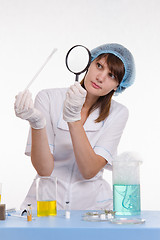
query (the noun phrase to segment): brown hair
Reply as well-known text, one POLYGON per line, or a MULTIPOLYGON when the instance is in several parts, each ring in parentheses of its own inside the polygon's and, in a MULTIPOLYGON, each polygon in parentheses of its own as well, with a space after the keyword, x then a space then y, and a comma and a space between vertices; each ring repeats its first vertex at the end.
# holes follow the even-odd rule
MULTIPOLYGON (((115 77, 119 86, 123 78, 125 71, 123 62, 117 57, 113 54, 109 53, 105 53, 100 55, 93 61, 98 61, 103 58, 105 58, 107 64, 111 72, 115 77)), ((111 104, 111 100, 113 95, 115 91, 113 90, 104 96, 100 96, 96 102, 96 103, 92 105, 88 112, 88 116, 91 115, 89 114, 95 110, 95 109, 100 108, 100 110, 99 117, 94 121, 97 123, 103 121, 109 114, 111 104)), ((84 87, 85 89, 84 82, 84 78, 81 82, 82 87, 84 87)))

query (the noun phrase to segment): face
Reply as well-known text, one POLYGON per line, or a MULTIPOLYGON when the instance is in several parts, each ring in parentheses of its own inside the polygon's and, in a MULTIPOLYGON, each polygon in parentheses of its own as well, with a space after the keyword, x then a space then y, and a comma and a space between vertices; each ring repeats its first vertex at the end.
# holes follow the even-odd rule
POLYGON ((89 93, 95 96, 100 97, 98 96, 103 96, 109 93, 110 91, 115 90, 116 90, 118 86, 118 82, 114 75, 113 75, 109 69, 107 64, 105 58, 101 58, 100 60, 95 59, 91 64, 85 77, 84 82, 85 87, 88 92, 89 93))

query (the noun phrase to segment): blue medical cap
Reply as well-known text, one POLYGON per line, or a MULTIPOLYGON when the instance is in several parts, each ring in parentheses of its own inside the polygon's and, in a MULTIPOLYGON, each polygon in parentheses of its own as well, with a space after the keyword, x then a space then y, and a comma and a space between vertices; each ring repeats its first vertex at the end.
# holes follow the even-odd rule
POLYGON ((135 75, 135 66, 134 59, 131 53, 128 49, 121 45, 116 43, 112 43, 110 44, 105 44, 97 47, 92 50, 91 51, 91 61, 95 60, 99 55, 106 53, 110 53, 115 55, 116 56, 123 62, 125 70, 125 73, 121 82, 119 86, 115 92, 116 96, 117 94, 123 92, 126 88, 130 86, 134 83, 135 75))

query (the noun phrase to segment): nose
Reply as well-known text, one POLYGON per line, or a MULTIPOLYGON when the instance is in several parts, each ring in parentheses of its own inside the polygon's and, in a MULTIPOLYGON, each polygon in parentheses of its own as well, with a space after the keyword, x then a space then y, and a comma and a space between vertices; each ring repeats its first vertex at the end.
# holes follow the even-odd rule
POLYGON ((106 78, 106 73, 105 72, 101 72, 97 75, 96 80, 100 83, 102 83, 106 78))

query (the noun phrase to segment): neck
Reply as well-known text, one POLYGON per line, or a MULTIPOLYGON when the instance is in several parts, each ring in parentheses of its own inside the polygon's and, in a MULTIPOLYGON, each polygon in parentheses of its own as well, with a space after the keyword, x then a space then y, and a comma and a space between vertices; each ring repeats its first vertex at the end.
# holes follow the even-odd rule
POLYGON ((82 124, 84 124, 88 117, 88 112, 91 106, 97 101, 98 97, 96 97, 92 95, 92 96, 87 93, 86 99, 81 111, 81 120, 82 124))
POLYGON ((99 97, 91 95, 88 93, 87 94, 86 99, 84 104, 83 107, 84 108, 89 110, 92 105, 96 102, 99 97))

